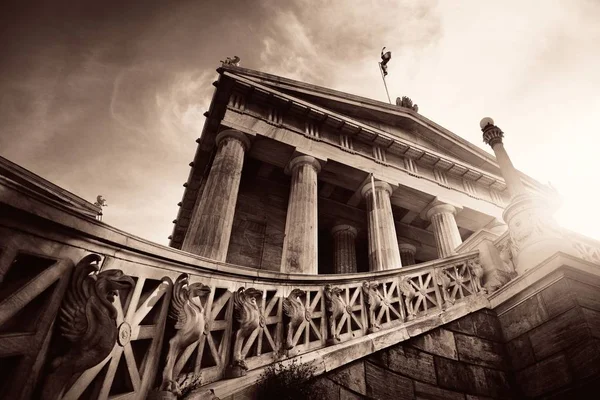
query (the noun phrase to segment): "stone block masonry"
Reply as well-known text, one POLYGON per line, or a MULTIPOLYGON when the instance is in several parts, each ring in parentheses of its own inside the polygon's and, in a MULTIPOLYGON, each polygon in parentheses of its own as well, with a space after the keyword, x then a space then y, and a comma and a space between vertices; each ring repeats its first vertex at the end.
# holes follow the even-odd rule
POLYGON ((595 399, 600 388, 600 287, 564 277, 532 295, 516 297, 514 305, 495 311, 484 309, 447 324, 427 333, 373 354, 318 379, 325 382, 331 399, 537 399, 547 398, 584 399, 595 399))
POLYGON ((511 378, 500 325, 493 311, 481 310, 422 335, 373 354, 361 360, 319 378, 327 388, 329 399, 423 399, 476 399, 480 398, 497 399, 516 398, 516 392, 511 382, 511 378))

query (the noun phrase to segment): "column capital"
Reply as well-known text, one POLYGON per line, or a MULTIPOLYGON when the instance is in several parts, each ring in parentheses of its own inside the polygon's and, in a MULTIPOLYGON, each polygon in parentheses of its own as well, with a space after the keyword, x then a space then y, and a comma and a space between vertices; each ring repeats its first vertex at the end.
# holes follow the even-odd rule
POLYGON ((223 141, 228 138, 231 138, 240 141, 244 147, 244 151, 246 151, 251 147, 251 143, 247 136, 243 133, 239 131, 232 129, 228 129, 220 132, 217 136, 215 142, 216 140, 217 147, 223 141))
POLYGON ((462 207, 452 204, 448 203, 436 198, 428 205, 423 209, 419 215, 421 219, 425 220, 430 221, 432 216, 437 214, 444 213, 450 213, 454 215, 462 211, 462 207))
POLYGON ((503 135, 504 135, 503 131, 498 127, 494 125, 493 119, 486 117, 481 120, 480 124, 483 134, 483 139, 485 143, 489 145, 493 148, 498 143, 502 144, 503 135))
POLYGON ((311 156, 305 155, 297 155, 291 159, 283 171, 288 174, 291 174, 294 169, 303 165, 307 164, 312 166, 315 170, 317 174, 321 171, 321 165, 319 161, 315 158, 311 156))
MULTIPOLYGON (((387 192, 391 196, 393 190, 391 185, 386 182, 382 181, 375 181, 374 184, 375 190, 382 190, 387 192)), ((366 183, 365 183, 361 189, 361 196, 366 197, 371 190, 372 192, 373 186, 370 181, 366 183)))
POLYGON ((357 228, 351 225, 347 224, 337 224, 331 229, 331 233, 332 235, 336 235, 336 233, 342 232, 346 232, 351 234, 355 237, 356 237, 358 232, 357 228))
POLYGON ((399 243, 399 248, 400 252, 409 252, 413 254, 413 255, 415 254, 417 249, 414 245, 406 243, 399 243))

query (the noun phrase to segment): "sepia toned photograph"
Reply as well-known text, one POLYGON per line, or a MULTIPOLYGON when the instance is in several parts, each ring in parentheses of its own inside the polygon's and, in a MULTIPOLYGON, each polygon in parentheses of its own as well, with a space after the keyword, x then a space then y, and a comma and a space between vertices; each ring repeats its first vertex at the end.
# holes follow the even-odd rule
POLYGON ((598 399, 600 391, 600 218, 598 214, 600 149, 600 1, 596 0, 342 0, 104 0, 7 0, 0 5, 0 400, 413 400, 598 399))

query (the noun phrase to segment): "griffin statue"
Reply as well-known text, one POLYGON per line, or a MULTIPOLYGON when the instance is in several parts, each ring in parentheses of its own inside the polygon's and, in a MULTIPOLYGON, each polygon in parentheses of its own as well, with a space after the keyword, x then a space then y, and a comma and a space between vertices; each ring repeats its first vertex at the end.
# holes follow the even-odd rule
POLYGON ((401 277, 399 285, 400 290, 404 298, 404 303, 406 308, 407 314, 407 320, 411 320, 416 316, 416 312, 414 308, 413 301, 416 295, 416 292, 413 286, 410 282, 410 279, 406 277, 401 277))
POLYGON ((175 321, 176 334, 169 340, 169 348, 166 359, 166 364, 162 376, 161 391, 166 391, 174 393, 179 396, 181 392, 176 380, 180 372, 174 367, 179 366, 179 359, 183 351, 193 343, 199 340, 202 334, 206 334, 205 329, 205 320, 204 309, 200 302, 195 302, 194 298, 207 296, 211 291, 210 287, 198 282, 190 284, 188 274, 184 273, 177 278, 173 288, 173 295, 171 305, 169 312, 169 317, 175 321))
POLYGON ((306 318, 307 314, 307 311, 301 299, 307 293, 303 290, 297 288, 292 290, 289 296, 283 299, 283 310, 285 314, 289 319, 287 326, 287 333, 285 347, 287 351, 294 347, 293 338, 295 331, 306 318))
POLYGON ((473 285, 475 293, 484 292, 485 294, 486 290, 482 286, 482 282, 484 271, 481 265, 478 260, 471 259, 467 261, 467 266, 470 272, 473 285))
POLYGON ((264 326, 265 322, 258 303, 259 299, 262 299, 262 291, 252 288, 246 289, 242 287, 235 292, 233 297, 236 319, 239 325, 235 337, 233 352, 233 358, 230 376, 235 377, 245 375, 248 368, 245 362, 245 356, 242 352, 245 340, 250 336, 253 331, 260 327, 264 326))
POLYGON ((378 288, 379 284, 378 282, 369 283, 365 281, 362 285, 362 289, 365 296, 365 301, 367 306, 368 314, 368 319, 369 323, 368 334, 379 330, 381 327, 377 321, 375 315, 375 311, 381 307, 384 303, 383 299, 377 288, 378 288))
POLYGON ((75 268, 69 289, 64 299, 57 321, 61 334, 70 343, 67 353, 53 360, 42 391, 42 400, 56 400, 74 376, 96 365, 106 358, 112 351, 117 340, 118 332, 116 323, 117 311, 112 303, 120 290, 132 287, 136 284, 132 278, 126 275, 120 270, 108 270, 99 272, 99 263, 102 257, 97 254, 89 254, 80 261, 75 268))
POLYGON ((450 305, 454 304, 454 299, 450 297, 449 291, 449 287, 451 283, 450 277, 441 269, 435 269, 434 274, 435 282, 441 289, 444 302, 441 309, 444 309, 450 305))
POLYGON ((325 286, 324 292, 326 308, 328 319, 329 334, 327 342, 331 344, 339 343, 341 340, 336 325, 338 321, 345 312, 349 312, 345 303, 341 296, 342 289, 338 287, 333 287, 329 284, 325 286))

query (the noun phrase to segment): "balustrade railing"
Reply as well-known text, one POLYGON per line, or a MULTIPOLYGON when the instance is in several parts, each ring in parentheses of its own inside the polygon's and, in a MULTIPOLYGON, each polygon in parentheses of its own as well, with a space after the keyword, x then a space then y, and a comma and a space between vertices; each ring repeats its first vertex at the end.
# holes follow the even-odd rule
POLYGON ((13 399, 146 398, 151 388, 177 392, 187 382, 198 380, 203 384, 242 375, 247 371, 287 358, 344 342, 383 329, 390 329, 442 311, 481 290, 477 275, 478 253, 474 252, 396 270, 354 274, 310 276, 281 274, 215 262, 141 240, 98 222, 36 208, 44 218, 1 205, 0 210, 0 366, 0 397, 13 399), (64 383, 48 382, 48 377, 67 374, 64 383), (51 215, 58 224, 48 221, 46 215, 51 215))
POLYGON ((581 257, 587 261, 595 263, 600 265, 600 242, 595 240, 573 232, 569 231, 567 233, 573 242, 573 246, 581 255, 581 257))

